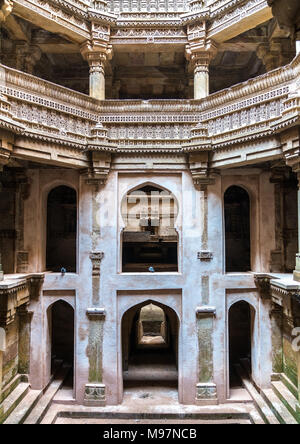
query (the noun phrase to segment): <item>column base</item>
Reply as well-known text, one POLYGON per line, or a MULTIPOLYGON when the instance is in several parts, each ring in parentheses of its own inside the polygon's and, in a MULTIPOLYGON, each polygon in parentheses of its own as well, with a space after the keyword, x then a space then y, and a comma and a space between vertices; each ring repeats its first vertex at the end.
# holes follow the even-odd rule
POLYGON ((89 383, 91 384, 86 384, 85 389, 85 394, 84 398, 83 405, 87 406, 96 407, 101 407, 106 406, 106 388, 104 384, 100 383, 89 383))
POLYGON ((196 386, 196 404, 199 405, 218 405, 217 389, 216 384, 212 383, 198 383, 196 386))

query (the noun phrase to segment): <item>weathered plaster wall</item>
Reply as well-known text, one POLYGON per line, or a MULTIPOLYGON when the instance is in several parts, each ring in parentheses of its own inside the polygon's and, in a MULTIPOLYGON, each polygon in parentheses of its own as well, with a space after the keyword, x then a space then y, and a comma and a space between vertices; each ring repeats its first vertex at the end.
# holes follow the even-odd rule
POLYGON ((269 174, 257 169, 249 171, 227 171, 217 178, 215 184, 208 187, 208 218, 207 247, 213 254, 212 261, 202 262, 196 258, 202 247, 204 224, 201 201, 202 192, 196 190, 189 172, 184 167, 176 165, 173 170, 159 171, 122 172, 120 167, 112 171, 104 188, 100 190, 96 199, 100 232, 96 237, 92 238, 92 187, 86 183, 85 178, 74 171, 44 170, 32 172, 31 194, 26 204, 25 213, 27 219, 25 242, 30 250, 30 267, 44 270, 45 246, 45 204, 48 191, 54 186, 64 184, 72 186, 79 192, 78 211, 79 222, 78 243, 78 274, 46 274, 41 300, 32 302, 34 313, 32 324, 31 381, 36 388, 45 385, 49 377, 49 328, 47 316, 49 301, 60 299, 71 301, 75 309, 75 357, 75 390, 77 402, 83 403, 84 389, 89 377, 89 361, 87 356, 89 339, 89 321, 86 315, 86 309, 93 306, 92 289, 92 265, 89 255, 92 250, 105 252, 101 267, 100 289, 98 307, 104 307, 106 311, 103 334, 103 381, 106 386, 107 404, 115 404, 122 400, 121 320, 124 312, 132 306, 150 299, 155 300, 174 309, 180 321, 179 346, 179 398, 184 403, 194 403, 199 371, 196 307, 209 304, 216 307, 216 317, 213 321, 213 353, 214 381, 217 385, 219 402, 224 402, 228 396, 228 356, 227 349, 228 309, 235 300, 247 300, 256 311, 254 339, 254 378, 258 385, 268 386, 271 372, 271 343, 268 307, 259 300, 252 273, 224 274, 223 196, 226 189, 232 185, 242 186, 249 192, 251 200, 251 211, 252 255, 253 271, 262 272, 269 271, 270 252, 274 245, 274 198, 273 185, 269 183, 269 174), (179 213, 176 225, 179 236, 179 273, 144 273, 138 274, 121 272, 121 233, 124 226, 120 209, 121 200, 129 190, 149 182, 167 189, 174 193, 179 203, 179 213), (32 224, 33 220, 37 221, 33 231, 32 224), (264 358, 270 355, 270 361, 264 358))

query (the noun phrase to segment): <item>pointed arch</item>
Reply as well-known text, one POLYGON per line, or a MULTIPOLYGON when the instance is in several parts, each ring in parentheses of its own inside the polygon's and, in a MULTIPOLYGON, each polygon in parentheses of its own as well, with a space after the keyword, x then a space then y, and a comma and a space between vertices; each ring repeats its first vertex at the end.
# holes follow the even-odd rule
POLYGON ((225 240, 226 272, 247 272, 251 270, 251 237, 250 214, 250 197, 248 191, 243 187, 234 185, 229 187, 224 194, 225 240))
POLYGON ((124 229, 122 233, 122 272, 161 272, 178 271, 178 233, 175 226, 178 215, 179 209, 178 201, 174 194, 164 187, 148 182, 143 183, 130 189, 123 197, 121 204, 121 213, 124 223, 124 229))

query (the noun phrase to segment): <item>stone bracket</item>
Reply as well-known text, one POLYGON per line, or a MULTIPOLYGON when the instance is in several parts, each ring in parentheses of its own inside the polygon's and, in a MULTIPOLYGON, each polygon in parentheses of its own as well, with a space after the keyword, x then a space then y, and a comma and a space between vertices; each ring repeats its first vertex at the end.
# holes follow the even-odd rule
POLYGON ((210 306, 200 306, 196 308, 196 316, 199 320, 199 318, 216 317, 216 307, 210 306))
POLYGON ((92 262, 93 270, 92 274, 95 278, 95 276, 100 276, 100 274, 101 262, 104 257, 104 253, 103 252, 99 252, 95 251, 90 253, 90 258, 92 262))
POLYGON ((87 317, 91 320, 105 320, 106 316, 106 310, 103 308, 88 308, 86 311, 87 317))

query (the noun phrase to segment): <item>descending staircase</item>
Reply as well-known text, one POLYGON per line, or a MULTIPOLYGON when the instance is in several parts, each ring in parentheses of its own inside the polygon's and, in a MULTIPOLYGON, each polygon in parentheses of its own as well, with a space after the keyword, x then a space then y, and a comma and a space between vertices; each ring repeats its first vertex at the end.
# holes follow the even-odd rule
POLYGON ((4 399, 0 407, 0 424, 37 424, 41 422, 47 411, 54 397, 62 385, 70 370, 70 367, 66 366, 61 366, 57 371, 53 379, 49 385, 45 390, 31 390, 29 382, 23 382, 20 374, 10 385, 12 390, 7 390, 4 394, 4 399))
POLYGON ((271 382, 271 388, 267 389, 259 390, 255 385, 251 379, 249 369, 249 363, 245 360, 241 360, 241 364, 235 366, 236 370, 242 381, 244 386, 252 398, 255 406, 265 424, 300 424, 300 416, 297 410, 297 397, 294 395, 298 392, 296 387, 292 387, 292 383, 283 375, 281 376, 281 380, 271 382))

